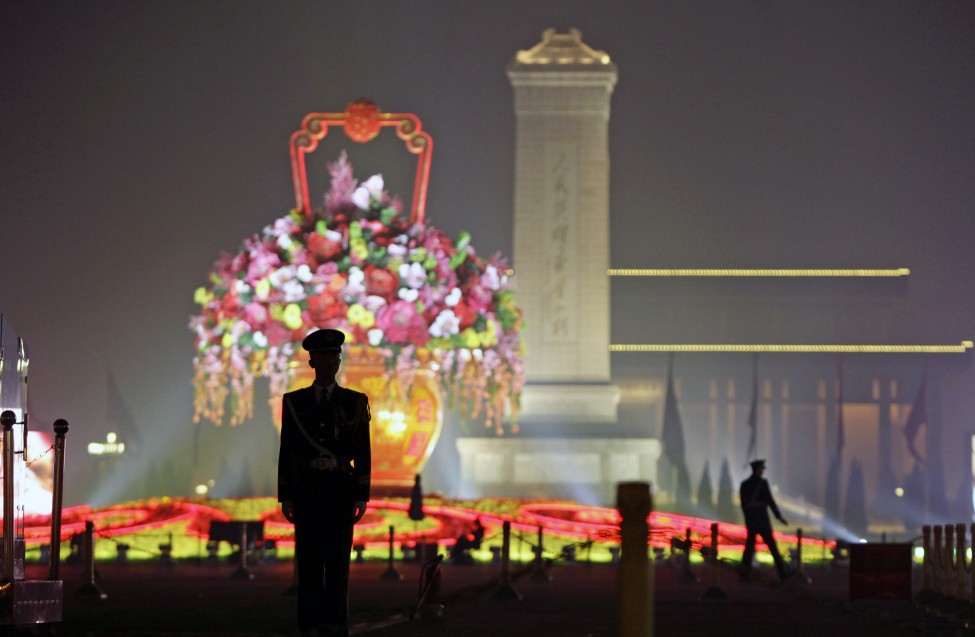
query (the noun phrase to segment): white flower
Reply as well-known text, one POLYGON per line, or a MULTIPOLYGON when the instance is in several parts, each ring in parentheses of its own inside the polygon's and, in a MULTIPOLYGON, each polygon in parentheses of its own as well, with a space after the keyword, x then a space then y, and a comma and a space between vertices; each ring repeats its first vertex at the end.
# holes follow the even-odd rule
POLYGON ((237 279, 235 283, 234 288, 237 294, 246 294, 250 292, 251 288, 247 283, 242 280, 237 279))
POLYGON ((272 226, 269 226, 271 233, 278 235, 288 235, 295 225, 290 217, 284 217, 276 220, 272 226))
POLYGON ((269 275, 268 276, 268 280, 271 285, 276 288, 282 288, 286 282, 294 278, 295 272, 294 266, 281 266, 269 275))
POLYGON ((362 285, 364 282, 364 271, 358 266, 351 266, 348 271, 348 285, 362 285))
POLYGON ((373 197, 379 197, 383 191, 384 185, 384 181, 381 174, 376 174, 367 179, 362 186, 362 187, 366 188, 373 197))
POLYGON ((261 331, 257 331, 253 333, 252 339, 255 345, 259 348, 263 348, 267 347, 268 343, 266 336, 261 331))
POLYGON ((371 346, 375 347, 380 345, 382 341, 383 337, 383 333, 381 329, 376 328, 374 329, 370 329, 367 333, 367 337, 371 346))
POLYGON ((298 280, 304 283, 307 283, 311 281, 313 277, 313 273, 310 267, 306 264, 301 264, 297 269, 295 275, 298 280))
POLYGON ((392 257, 404 257, 407 253, 407 249, 405 246, 394 243, 390 243, 387 247, 387 253, 392 257))
POLYGON ((399 277, 404 280, 409 287, 416 289, 421 287, 425 284, 427 277, 427 273, 421 264, 416 262, 408 264, 404 263, 399 266, 399 277))
POLYGON ((462 297, 462 293, 460 289, 456 287, 454 287, 449 294, 445 297, 444 301, 445 305, 449 307, 453 307, 457 305, 460 301, 462 297))
POLYGON ((341 242, 342 238, 342 234, 340 232, 333 230, 326 230, 325 234, 325 238, 333 242, 341 242))
POLYGON ((381 195, 384 185, 382 176, 378 174, 371 177, 354 191, 352 198, 353 203, 361 210, 368 210, 373 200, 377 200, 381 195))
POLYGON ((366 290, 364 283, 365 278, 363 270, 357 266, 352 266, 348 273, 348 278, 343 293, 347 301, 356 301, 365 294, 366 290))
POLYGON ((291 246, 293 242, 289 235, 279 235, 276 242, 279 247, 284 250, 288 250, 291 246))
POLYGON ((362 305, 373 314, 378 314, 379 310, 387 305, 385 298, 377 295, 367 295, 361 302, 362 305))
POLYGON ((440 312, 429 329, 429 333, 435 337, 443 337, 453 335, 459 333, 459 319, 452 310, 447 309, 440 312))
POLYGON ((282 287, 285 302, 289 303, 301 300, 305 298, 305 292, 303 284, 294 278, 286 282, 282 287))
POLYGON ((403 300, 410 302, 415 302, 419 295, 419 291, 415 289, 405 288, 400 288, 398 292, 398 297, 403 300))

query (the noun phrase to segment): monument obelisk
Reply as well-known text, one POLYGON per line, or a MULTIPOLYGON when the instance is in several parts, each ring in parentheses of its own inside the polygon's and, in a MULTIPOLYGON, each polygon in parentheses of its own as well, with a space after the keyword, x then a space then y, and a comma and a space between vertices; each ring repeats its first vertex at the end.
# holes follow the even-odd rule
POLYGON ((584 44, 577 29, 562 35, 549 28, 536 46, 518 52, 506 70, 513 87, 516 114, 514 260, 519 305, 525 314, 526 385, 521 398, 520 436, 468 436, 458 438, 461 497, 562 497, 585 503, 612 504, 618 482, 655 479, 661 447, 656 439, 621 437, 617 414, 620 392, 611 379, 610 355, 609 212, 609 161, 608 142, 609 100, 618 75, 608 55, 584 44))
POLYGON ((609 56, 586 45, 575 28, 563 35, 549 28, 536 46, 518 52, 506 70, 514 91, 516 122, 514 242, 514 267, 519 289, 519 303, 525 315, 526 386, 522 396, 520 421, 527 425, 536 422, 571 423, 615 423, 620 389, 612 384, 610 374, 609 181, 608 123, 610 116, 610 98, 618 73, 609 56))

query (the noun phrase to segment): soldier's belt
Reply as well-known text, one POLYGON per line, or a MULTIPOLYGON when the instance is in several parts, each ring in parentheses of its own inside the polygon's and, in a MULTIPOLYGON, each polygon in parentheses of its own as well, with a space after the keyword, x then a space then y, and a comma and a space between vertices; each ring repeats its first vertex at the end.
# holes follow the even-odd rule
POLYGON ((309 460, 309 466, 315 470, 325 472, 343 472, 352 469, 348 462, 339 462, 335 459, 330 457, 319 457, 309 460))

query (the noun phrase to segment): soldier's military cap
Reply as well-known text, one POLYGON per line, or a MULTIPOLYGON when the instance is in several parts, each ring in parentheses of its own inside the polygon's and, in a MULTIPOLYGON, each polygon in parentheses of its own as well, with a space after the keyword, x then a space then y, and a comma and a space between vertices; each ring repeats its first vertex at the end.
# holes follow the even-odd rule
POLYGON ((341 351, 345 338, 344 333, 338 330, 332 329, 320 329, 307 335, 302 342, 302 347, 309 352, 316 351, 341 351))
POLYGON ((762 468, 762 469, 766 468, 766 459, 758 459, 750 462, 750 466, 754 469, 762 468))

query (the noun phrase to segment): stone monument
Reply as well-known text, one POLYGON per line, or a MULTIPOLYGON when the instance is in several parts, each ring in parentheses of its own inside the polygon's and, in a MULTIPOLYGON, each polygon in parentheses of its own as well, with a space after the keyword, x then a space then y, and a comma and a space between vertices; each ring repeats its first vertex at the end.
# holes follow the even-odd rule
POLYGON ((514 261, 519 303, 525 315, 526 382, 521 401, 521 436, 494 438, 461 438, 458 442, 465 495, 505 495, 523 497, 566 497, 585 502, 611 503, 618 482, 655 479, 660 447, 659 440, 618 438, 617 411, 620 393, 612 381, 610 365, 609 182, 608 127, 611 95, 618 74, 608 55, 587 46, 576 28, 562 35, 548 28, 536 46, 518 52, 506 71, 513 87, 516 120, 514 240, 514 261))

